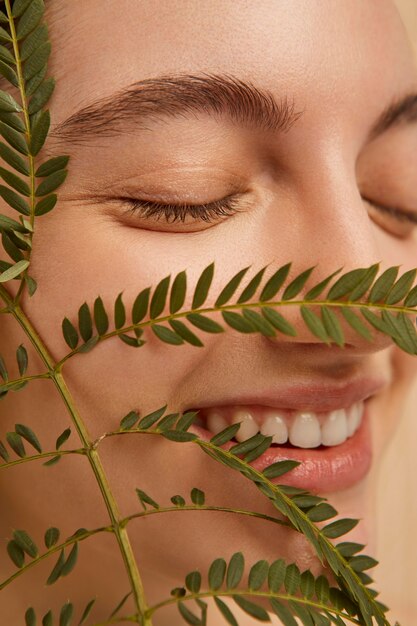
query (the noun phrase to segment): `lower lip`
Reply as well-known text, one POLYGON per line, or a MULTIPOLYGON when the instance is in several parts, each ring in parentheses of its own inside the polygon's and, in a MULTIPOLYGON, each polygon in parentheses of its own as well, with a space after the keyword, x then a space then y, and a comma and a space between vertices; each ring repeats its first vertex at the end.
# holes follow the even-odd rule
MULTIPOLYGON (((337 446, 314 448, 316 449, 290 448, 283 446, 272 446, 259 457, 250 463, 252 467, 260 472, 273 463, 285 460, 293 460, 300 461, 301 465, 271 482, 292 486, 309 491, 314 494, 319 494, 338 492, 356 485, 368 474, 372 464, 372 443, 370 421, 366 402, 361 424, 355 433, 343 443, 337 446)), ((205 441, 209 441, 213 437, 213 433, 199 426, 193 425, 188 429, 205 441)), ((233 441, 225 443, 221 447, 227 450, 237 443, 233 441)))

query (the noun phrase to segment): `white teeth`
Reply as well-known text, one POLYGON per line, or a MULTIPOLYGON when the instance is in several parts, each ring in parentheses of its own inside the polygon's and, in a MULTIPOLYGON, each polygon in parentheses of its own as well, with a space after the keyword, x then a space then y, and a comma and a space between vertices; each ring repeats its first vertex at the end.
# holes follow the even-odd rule
POLYGON ((321 440, 323 445, 328 446, 334 446, 343 443, 348 437, 347 417, 346 410, 340 409, 329 413, 324 423, 321 427, 321 440))
POLYGON ((290 428, 289 435, 289 440, 292 445, 303 448, 313 448, 321 445, 321 433, 320 424, 315 414, 310 412, 298 413, 290 428))
POLYGON ((261 427, 260 431, 263 435, 268 436, 273 436, 272 443, 281 444, 287 442, 288 438, 288 429, 286 424, 283 418, 276 413, 268 412, 265 416, 266 418, 261 427))
POLYGON ((217 434, 223 430, 229 425, 225 418, 219 413, 215 411, 210 411, 207 416, 207 422, 208 430, 214 434, 217 434))
MULTIPOLYGON (((364 401, 353 404, 349 409, 340 409, 329 412, 327 415, 321 414, 320 422, 316 413, 309 411, 301 411, 294 416, 290 422, 288 417, 280 414, 279 410, 269 409, 263 412, 261 429, 250 411, 242 408, 234 410, 231 423, 241 422, 239 430, 234 437, 239 442, 245 441, 260 432, 265 436, 273 436, 272 444, 285 444, 288 440, 292 445, 302 448, 315 448, 321 445, 328 446, 337 446, 353 435, 361 424, 364 410, 364 401)), ((212 409, 207 414, 207 429, 214 434, 219 433, 230 425, 230 416, 227 420, 223 415, 221 410, 212 409)))
POLYGON ((364 409, 364 402, 357 402, 348 409, 347 414, 347 423, 348 437, 351 437, 352 435, 357 429, 361 423, 364 409))
POLYGON ((259 432, 259 427, 252 414, 247 411, 243 410, 238 410, 234 412, 232 419, 232 423, 242 422, 238 431, 235 436, 235 438, 238 442, 242 442, 248 439, 253 436, 259 432))

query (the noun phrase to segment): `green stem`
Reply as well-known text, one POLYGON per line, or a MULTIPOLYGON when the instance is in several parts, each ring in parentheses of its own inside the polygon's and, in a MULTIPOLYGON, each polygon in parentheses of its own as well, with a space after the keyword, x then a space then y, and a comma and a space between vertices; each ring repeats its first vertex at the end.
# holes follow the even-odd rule
POLYGON ((81 533, 76 536, 67 539, 66 541, 56 545, 51 548, 45 553, 32 560, 19 569, 7 579, 0 583, 0 591, 10 584, 14 580, 26 571, 44 560, 53 554, 79 541, 83 541, 89 537, 102 532, 114 532, 113 526, 105 526, 81 533))
MULTIPOLYGON (((363 623, 354 617, 347 614, 334 607, 330 607, 305 598, 291 595, 287 593, 275 593, 250 590, 250 595, 252 596, 270 599, 271 598, 288 601, 289 600, 320 611, 326 610, 343 618, 348 619, 351 623, 359 625, 363 623)), ((181 602, 198 598, 211 598, 214 596, 222 596, 231 597, 235 595, 242 596, 249 595, 248 590, 230 589, 214 593, 209 591, 207 592, 191 593, 180 598, 181 602)), ((178 602, 178 598, 170 598, 156 604, 149 608, 147 612, 150 616, 158 609, 178 602)))
POLYGON ((182 505, 184 506, 160 507, 157 509, 150 509, 142 512, 129 515, 120 521, 120 525, 124 526, 128 524, 128 522, 134 519, 156 514, 177 511, 217 511, 235 513, 262 519, 284 526, 291 528, 294 526, 290 523, 272 516, 252 511, 227 507, 204 505, 182 505))
MULTIPOLYGON (((124 334, 137 328, 143 328, 168 321, 173 319, 182 318, 192 313, 204 314, 225 311, 241 310, 246 308, 251 309, 255 307, 264 307, 307 306, 322 306, 342 308, 365 308, 407 313, 415 315, 417 311, 415 307, 410 307, 381 304, 366 303, 362 302, 314 300, 315 301, 295 300, 281 301, 259 301, 255 302, 225 305, 218 307, 208 307, 179 312, 133 324, 109 332, 99 336, 97 344, 110 338, 119 335, 124 334)), ((56 366, 59 370, 67 360, 78 353, 83 344, 79 348, 75 348, 59 361, 57 362, 56 366)))
POLYGON ((78 449, 58 451, 52 451, 30 456, 26 456, 13 461, 7 462, 0 465, 0 470, 8 468, 24 463, 44 458, 59 456, 62 456, 70 454, 86 454, 86 450, 83 448, 78 449))
POLYGON ((61 371, 57 371, 56 364, 51 355, 33 326, 19 305, 15 304, 10 295, 4 287, 0 285, 0 294, 6 303, 10 311, 27 335, 47 368, 54 383, 71 417, 79 436, 95 476, 101 492, 120 548, 132 589, 138 621, 144 626, 151 626, 151 621, 143 616, 147 608, 144 590, 142 582, 127 531, 120 526, 120 515, 117 503, 113 495, 98 452, 92 448, 92 443, 87 429, 78 411, 61 371))

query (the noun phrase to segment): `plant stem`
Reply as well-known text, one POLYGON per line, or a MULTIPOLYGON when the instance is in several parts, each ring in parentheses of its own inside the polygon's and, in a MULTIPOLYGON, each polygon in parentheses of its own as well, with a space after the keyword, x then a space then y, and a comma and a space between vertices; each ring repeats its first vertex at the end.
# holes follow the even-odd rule
POLYGON ((142 626, 152 626, 151 617, 144 617, 147 607, 143 585, 126 528, 120 526, 120 515, 117 503, 113 495, 98 452, 92 448, 92 442, 87 429, 80 415, 60 369, 57 371, 56 364, 44 343, 28 318, 19 305, 15 303, 6 289, 0 285, 0 294, 10 311, 27 335, 47 368, 54 383, 71 417, 83 445, 86 449, 85 453, 89 461, 104 499, 114 532, 120 548, 132 589, 138 621, 142 626))

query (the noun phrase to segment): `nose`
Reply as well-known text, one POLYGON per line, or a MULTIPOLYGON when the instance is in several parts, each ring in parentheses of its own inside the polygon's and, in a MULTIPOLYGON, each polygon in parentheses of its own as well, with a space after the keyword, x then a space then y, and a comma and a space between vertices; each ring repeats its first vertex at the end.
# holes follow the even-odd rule
MULTIPOLYGON (((333 158, 332 162, 319 163, 316 169, 305 172, 292 199, 281 210, 276 202, 271 203, 264 215, 264 222, 260 227, 264 229, 265 250, 270 253, 274 250, 273 258, 280 263, 292 261, 291 271, 276 300, 280 299, 291 281, 294 286, 295 299, 299 305, 291 305, 288 301, 282 306, 273 307, 296 329, 296 336, 292 337, 277 333, 277 337, 268 337, 267 341, 289 341, 299 343, 322 343, 326 335, 335 343, 344 341, 347 345, 366 352, 379 350, 391 344, 391 339, 370 326, 357 305, 336 307, 329 299, 328 294, 337 300, 347 300, 349 296, 344 289, 339 290, 339 296, 331 287, 337 283, 341 285, 348 272, 353 284, 359 283, 361 274, 356 270, 363 269, 362 279, 365 279, 365 269, 377 264, 384 255, 378 246, 373 227, 356 183, 354 172, 347 173, 347 166, 333 158), (305 296, 337 270, 341 270, 314 299, 307 302, 305 296), (313 270, 297 293, 295 280, 301 280, 304 271, 314 266, 313 270), (372 341, 366 338, 364 329, 368 328, 372 341), (279 245, 279 255, 275 253, 279 245)), ((388 265, 381 263, 380 267, 374 269, 371 285, 388 265)), ((358 300, 366 300, 366 290, 358 300)), ((369 281, 372 276, 371 270, 367 275, 369 281)))

